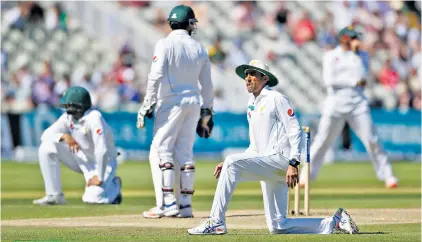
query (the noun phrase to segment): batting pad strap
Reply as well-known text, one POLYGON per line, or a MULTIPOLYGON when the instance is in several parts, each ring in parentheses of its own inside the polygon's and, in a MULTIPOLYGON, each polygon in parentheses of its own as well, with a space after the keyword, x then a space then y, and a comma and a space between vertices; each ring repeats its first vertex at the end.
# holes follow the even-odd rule
POLYGON ((171 193, 175 190, 173 188, 167 187, 163 187, 162 190, 163 192, 167 192, 171 193))
POLYGON ((188 172, 194 172, 195 170, 195 166, 193 165, 183 165, 185 166, 181 167, 181 171, 188 172))
POLYGON ((166 162, 164 163, 159 165, 160 169, 163 170, 174 170, 174 165, 170 162, 166 162))
POLYGON ((181 190, 180 193, 186 195, 193 195, 194 194, 194 190, 193 190, 183 189, 185 190, 181 190))

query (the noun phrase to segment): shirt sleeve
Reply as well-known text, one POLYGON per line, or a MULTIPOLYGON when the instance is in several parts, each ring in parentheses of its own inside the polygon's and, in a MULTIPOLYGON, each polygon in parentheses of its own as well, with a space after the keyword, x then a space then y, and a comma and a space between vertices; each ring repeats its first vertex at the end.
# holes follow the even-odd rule
POLYGON ((211 79, 211 64, 210 59, 207 52, 206 57, 206 59, 203 65, 199 76, 199 80, 201 87, 201 93, 203 101, 202 109, 203 108, 212 108, 213 106, 214 93, 212 80, 211 79))
POLYGON ((104 175, 108 160, 107 143, 105 132, 105 120, 99 115, 95 115, 90 121, 90 131, 91 135, 94 145, 94 152, 96 164, 96 173, 100 181, 104 181, 104 175))
POLYGON ((300 160, 301 148, 301 136, 302 134, 300 125, 298 121, 295 113, 289 101, 286 97, 282 96, 277 96, 275 99, 276 114, 278 119, 282 121, 284 125, 285 131, 289 141, 291 150, 290 151, 290 155, 289 159, 295 159, 300 160))
POLYGON ((41 142, 48 142, 59 143, 61 138, 63 134, 68 133, 68 129, 66 125, 66 121, 65 114, 64 114, 60 116, 60 118, 44 131, 41 137, 41 142))
POLYGON ((145 98, 144 100, 148 100, 152 102, 156 100, 159 83, 160 83, 164 75, 166 67, 167 61, 165 44, 164 39, 160 39, 162 40, 158 41, 155 47, 154 56, 152 60, 151 68, 148 77, 147 87, 146 91, 145 98))

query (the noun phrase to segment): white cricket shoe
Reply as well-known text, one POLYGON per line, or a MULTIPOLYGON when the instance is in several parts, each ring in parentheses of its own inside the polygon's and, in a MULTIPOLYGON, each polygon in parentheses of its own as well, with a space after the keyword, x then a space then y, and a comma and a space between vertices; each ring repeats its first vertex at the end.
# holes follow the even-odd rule
POLYGON ((189 204, 187 205, 180 205, 179 209, 180 213, 173 217, 180 218, 193 218, 192 210, 192 206, 189 204))
POLYGON ((202 220, 199 226, 195 227, 196 228, 188 229, 187 232, 191 235, 220 235, 228 233, 226 227, 225 223, 217 219, 212 218, 208 218, 203 220, 202 220))
POLYGON ((343 208, 339 208, 334 215, 334 217, 336 224, 335 229, 341 233, 357 234, 359 231, 358 227, 353 220, 349 214, 343 208))
POLYGON ((155 219, 163 217, 172 217, 178 215, 180 212, 175 201, 173 203, 169 205, 165 205, 162 207, 154 207, 149 210, 150 211, 145 211, 143 212, 143 216, 146 218, 155 218, 155 219))
POLYGON ((61 205, 66 204, 63 193, 58 195, 47 195, 41 199, 33 200, 33 204, 38 205, 61 205))
POLYGON ((144 217, 145 218, 160 218, 164 216, 163 213, 163 209, 162 211, 161 207, 154 207, 149 210, 142 213, 142 214, 144 217))

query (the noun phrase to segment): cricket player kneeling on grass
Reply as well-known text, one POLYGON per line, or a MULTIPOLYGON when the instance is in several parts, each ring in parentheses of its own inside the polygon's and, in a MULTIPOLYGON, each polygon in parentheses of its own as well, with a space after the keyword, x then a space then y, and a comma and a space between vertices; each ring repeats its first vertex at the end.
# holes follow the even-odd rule
POLYGON ((266 87, 271 87, 278 84, 278 80, 269 70, 268 66, 259 60, 253 60, 247 65, 242 65, 236 68, 236 73, 245 80, 248 92, 252 93, 248 105, 247 117, 249 124, 250 146, 244 153, 230 155, 216 167, 214 175, 219 178, 211 211, 209 218, 203 220, 199 226, 188 230, 189 234, 195 235, 200 234, 223 234, 227 233, 225 222, 225 213, 232 195, 238 182, 256 180, 261 181, 265 214, 269 231, 274 234, 294 233, 301 234, 307 233, 312 234, 330 234, 336 231, 353 234, 358 232, 358 228, 346 211, 340 208, 332 217, 324 218, 309 218, 287 219, 288 187, 294 187, 298 182, 298 168, 300 151, 301 129, 292 107, 287 97, 266 87))
POLYGON ((104 120, 100 112, 92 108, 90 95, 87 90, 81 87, 76 86, 68 89, 60 101, 61 108, 67 109, 65 113, 43 133, 39 150, 39 162, 46 189, 46 197, 33 201, 34 204, 43 205, 65 204, 60 177, 60 172, 59 161, 76 172, 83 174, 87 184, 82 199, 84 203, 103 204, 120 204, 122 200, 121 189, 121 181, 119 177, 115 176, 117 168, 117 153, 111 129, 104 120))

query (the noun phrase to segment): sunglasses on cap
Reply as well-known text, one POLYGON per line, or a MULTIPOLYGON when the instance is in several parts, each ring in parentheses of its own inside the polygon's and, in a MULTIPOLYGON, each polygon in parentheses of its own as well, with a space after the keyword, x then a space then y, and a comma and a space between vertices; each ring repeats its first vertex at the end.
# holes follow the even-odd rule
POLYGON ((258 74, 262 76, 263 76, 265 75, 260 72, 255 70, 245 70, 245 76, 251 75, 252 76, 257 76, 258 74))

